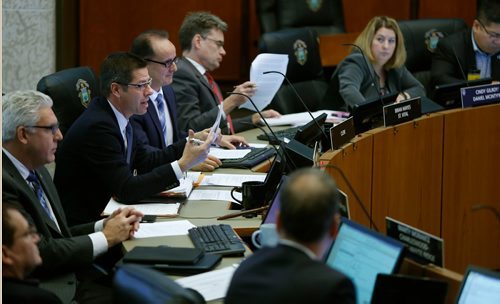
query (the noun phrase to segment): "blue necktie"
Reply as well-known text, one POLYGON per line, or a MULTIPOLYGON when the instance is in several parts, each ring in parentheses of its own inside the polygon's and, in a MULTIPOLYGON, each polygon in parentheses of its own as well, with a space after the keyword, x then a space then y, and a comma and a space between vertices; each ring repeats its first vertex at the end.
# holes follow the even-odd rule
POLYGON ((126 155, 126 159, 128 164, 130 164, 131 160, 132 146, 133 145, 132 140, 132 128, 130 122, 129 122, 126 127, 125 132, 127 142, 126 155))
POLYGON ((55 222, 55 220, 52 215, 48 206, 47 202, 43 193, 43 190, 41 186, 38 178, 35 172, 36 171, 29 171, 29 174, 26 181, 30 182, 33 188, 35 193, 37 196, 40 203, 47 214, 51 220, 55 222))
POLYGON ((158 94, 157 98, 156 99, 158 111, 159 119, 163 134, 164 137, 166 137, 166 125, 165 108, 165 104, 164 99, 162 94, 158 94))

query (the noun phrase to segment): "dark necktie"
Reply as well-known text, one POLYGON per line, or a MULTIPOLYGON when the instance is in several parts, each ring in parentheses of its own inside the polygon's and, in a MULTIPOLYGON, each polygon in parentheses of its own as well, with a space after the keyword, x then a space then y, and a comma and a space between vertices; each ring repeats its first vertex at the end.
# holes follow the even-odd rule
POLYGON ((52 215, 50 211, 49 207, 44 195, 43 190, 40 183, 35 171, 29 171, 29 174, 26 181, 30 182, 37 197, 41 205, 51 220, 55 222, 55 220, 52 215))
MULTIPOLYGON (((219 104, 222 104, 223 99, 218 87, 215 82, 213 77, 212 76, 209 72, 205 72, 205 75, 210 86, 212 90, 217 97, 219 104)), ((227 122, 228 126, 228 131, 229 129, 230 134, 234 134, 234 128, 232 122, 232 120, 229 114, 227 114, 226 117, 227 122)))
POLYGON ((163 134, 164 138, 166 138, 166 123, 165 108, 165 104, 164 99, 162 94, 158 94, 157 98, 156 99, 158 111, 159 119, 163 134))
POLYGON ((132 128, 130 122, 129 122, 126 127, 125 132, 127 142, 126 155, 126 159, 128 164, 132 163, 131 162, 132 146, 133 145, 132 138, 132 128))

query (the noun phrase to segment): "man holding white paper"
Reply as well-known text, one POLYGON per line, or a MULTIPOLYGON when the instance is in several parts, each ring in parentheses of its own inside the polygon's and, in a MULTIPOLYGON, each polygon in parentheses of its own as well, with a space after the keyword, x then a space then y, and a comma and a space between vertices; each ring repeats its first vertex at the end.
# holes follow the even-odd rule
MULTIPOLYGON (((260 118, 257 113, 242 118, 232 119, 230 115, 236 108, 247 101, 245 97, 240 95, 231 95, 224 99, 221 91, 210 73, 218 68, 226 52, 224 48, 224 36, 223 32, 227 30, 227 24, 218 17, 206 12, 195 12, 187 15, 182 24, 179 31, 179 38, 183 54, 176 65, 178 69, 172 84, 177 102, 179 123, 182 130, 193 129, 198 130, 210 127, 217 117, 219 107, 223 110, 220 128, 227 134, 233 134, 251 128, 255 125, 260 123, 260 118)), ((243 94, 252 97, 258 89, 254 83, 248 81, 235 87, 233 92, 243 94)), ((281 115, 273 110, 262 111, 263 117, 275 117, 281 115)))

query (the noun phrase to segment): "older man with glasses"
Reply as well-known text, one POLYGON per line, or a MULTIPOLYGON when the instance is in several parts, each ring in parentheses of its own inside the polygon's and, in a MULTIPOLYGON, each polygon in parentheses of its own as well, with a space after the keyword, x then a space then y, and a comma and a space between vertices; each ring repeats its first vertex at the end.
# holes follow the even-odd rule
MULTIPOLYGON (((224 99, 221 91, 211 73, 219 67, 226 52, 224 48, 224 33, 227 29, 227 24, 218 17, 206 12, 194 12, 186 16, 179 30, 179 38, 183 55, 178 62, 176 74, 172 83, 179 111, 179 121, 181 129, 186 130, 190 128, 198 130, 210 127, 215 121, 220 107, 223 111, 220 128, 227 134, 232 134, 251 128, 259 123, 260 119, 257 113, 241 118, 232 119, 230 114, 239 106, 246 101, 245 97, 240 95, 231 95, 224 99)), ((257 89, 254 83, 248 81, 235 87, 233 92, 253 96, 257 89)), ((276 117, 280 114, 273 110, 262 111, 265 117, 276 117)))
POLYGON ((439 43, 432 59, 431 77, 434 85, 448 84, 480 78, 492 78, 493 81, 500 81, 500 0, 479 0, 476 19, 473 22, 472 29, 455 33, 442 39, 439 43))

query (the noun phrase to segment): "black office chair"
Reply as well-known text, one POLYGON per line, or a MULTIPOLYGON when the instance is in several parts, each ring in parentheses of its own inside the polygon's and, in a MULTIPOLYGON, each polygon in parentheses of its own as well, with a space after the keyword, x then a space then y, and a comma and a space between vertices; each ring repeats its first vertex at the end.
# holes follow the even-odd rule
POLYGON ((294 28, 307 27, 314 30, 319 34, 332 34, 345 32, 344 25, 342 4, 342 0, 329 0, 317 1, 295 0, 258 0, 256 4, 258 17, 262 34, 288 28, 294 28))
MULTIPOLYGON (((328 86, 327 81, 325 80, 319 52, 319 44, 316 32, 307 28, 296 28, 267 33, 261 36, 259 43, 259 53, 267 53, 288 54, 289 61, 286 74, 288 78, 311 111, 316 111, 320 102, 323 98, 328 86)), ((306 111, 291 87, 285 80, 282 86, 271 103, 271 107, 283 114, 302 112, 306 111)))
POLYGON ((132 264, 121 264, 115 274, 113 284, 113 295, 114 303, 125 303, 134 304, 151 303, 174 304, 199 304, 206 303, 203 297, 196 291, 192 289, 188 289, 181 286, 161 272, 155 270, 142 265, 132 264))
POLYGON ((86 108, 94 96, 99 96, 99 83, 96 75, 90 67, 78 67, 63 70, 43 77, 37 84, 37 90, 46 94, 51 97, 54 103, 53 109, 60 124, 60 130, 64 135, 72 124, 86 108))
POLYGON ((448 35, 467 28, 466 23, 461 19, 422 19, 418 20, 407 20, 398 22, 404 38, 407 52, 407 59, 405 64, 408 70, 425 86, 427 93, 429 97, 433 90, 430 79, 430 73, 432 58, 432 54, 440 39, 448 35))

